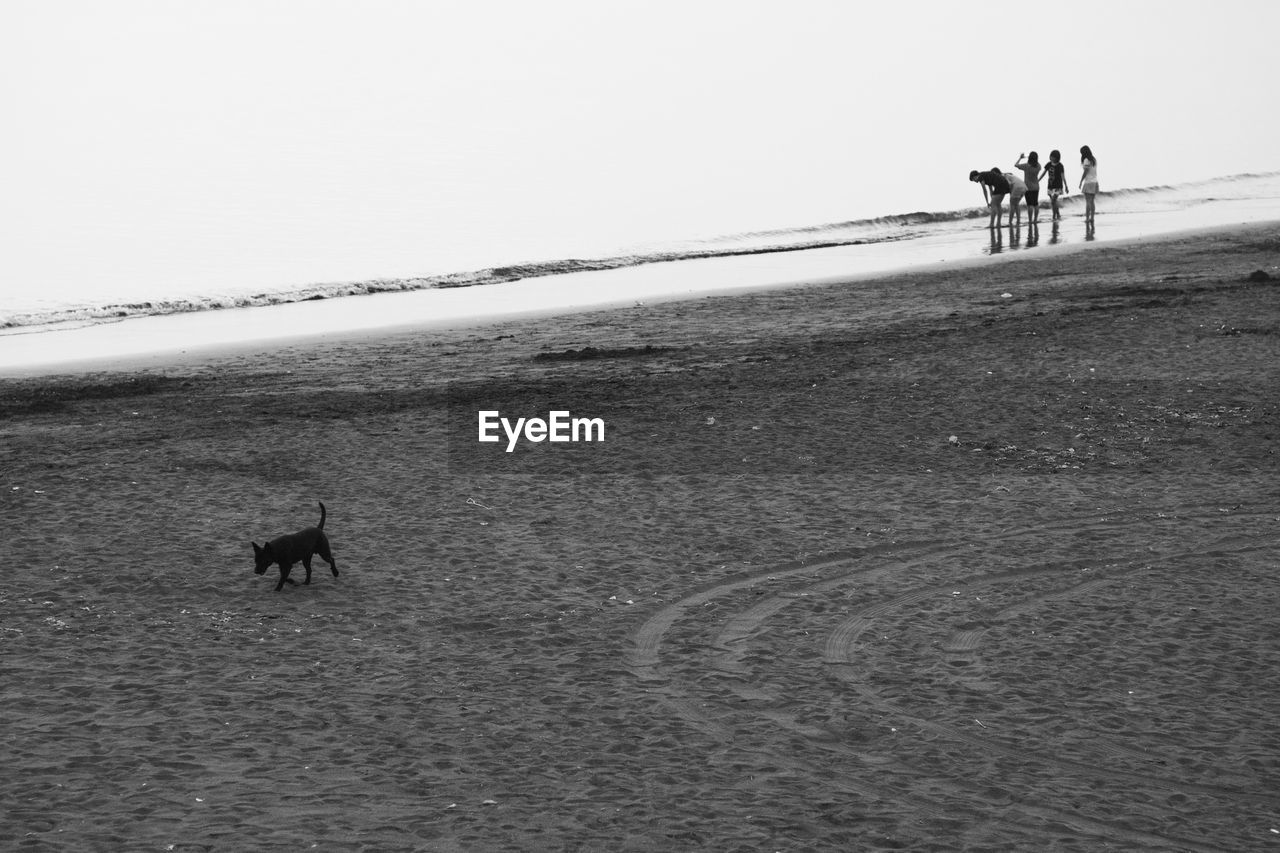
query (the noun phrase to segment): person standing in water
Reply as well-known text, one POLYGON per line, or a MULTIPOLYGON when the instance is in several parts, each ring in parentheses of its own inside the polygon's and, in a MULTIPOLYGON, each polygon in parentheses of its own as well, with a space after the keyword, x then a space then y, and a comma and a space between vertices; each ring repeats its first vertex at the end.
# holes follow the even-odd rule
POLYGON ((1001 224, 1003 199, 1011 190, 1010 182, 999 170, 994 168, 985 172, 974 170, 970 172, 969 178, 971 182, 979 183, 990 211, 989 228, 999 228, 1001 224))
POLYGON ((1052 220, 1056 221, 1061 218, 1058 199, 1062 195, 1068 194, 1065 178, 1065 166, 1061 161, 1061 155, 1059 150, 1055 149, 1050 153, 1050 161, 1045 166, 1041 176, 1048 175, 1047 187, 1052 209, 1052 220))
POLYGON ((1083 172, 1079 186, 1086 199, 1086 209, 1085 214, 1086 226, 1090 227, 1094 224, 1095 206, 1095 196, 1099 190, 1096 158, 1088 145, 1080 148, 1081 164, 1083 172))
MULTIPOLYGON (((1010 185, 1010 228, 1021 227, 1021 209, 1019 204, 1027 192, 1027 187, 1023 179, 1012 173, 1005 172, 1004 176, 1010 185)), ((992 171, 998 171, 994 166, 992 171)))
POLYGON ((1038 201, 1039 187, 1039 177, 1041 170, 1037 152, 1033 151, 1028 155, 1020 154, 1014 166, 1023 173, 1026 190, 1025 196, 1028 215, 1028 224, 1033 227, 1038 225, 1039 205, 1038 201))

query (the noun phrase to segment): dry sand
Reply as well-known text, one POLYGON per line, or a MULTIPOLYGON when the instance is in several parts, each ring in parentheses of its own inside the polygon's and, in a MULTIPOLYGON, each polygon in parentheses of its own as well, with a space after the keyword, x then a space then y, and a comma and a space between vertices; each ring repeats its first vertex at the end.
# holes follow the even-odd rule
POLYGON ((5 572, 0 597, 0 848, 7 850, 790 850, 1248 850, 1280 845, 1280 268, 1280 226, 1274 225, 880 279, 367 340, 321 342, 156 371, 0 382, 5 572), (313 583, 273 592, 275 577, 253 575, 250 544, 315 523, 323 499, 340 579, 317 560, 313 583), (504 446, 476 442, 479 408, 524 417, 560 408, 606 421, 605 443, 504 446))

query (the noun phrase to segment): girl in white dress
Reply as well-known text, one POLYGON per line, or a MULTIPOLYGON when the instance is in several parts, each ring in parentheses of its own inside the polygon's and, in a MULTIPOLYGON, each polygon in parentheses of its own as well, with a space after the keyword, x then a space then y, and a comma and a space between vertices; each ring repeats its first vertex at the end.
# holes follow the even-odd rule
POLYGON ((1085 196, 1086 202, 1085 218, 1087 226, 1092 226, 1094 221, 1095 205, 1095 196, 1099 190, 1096 159, 1089 146, 1085 145, 1080 150, 1081 155, 1082 175, 1079 186, 1085 196))

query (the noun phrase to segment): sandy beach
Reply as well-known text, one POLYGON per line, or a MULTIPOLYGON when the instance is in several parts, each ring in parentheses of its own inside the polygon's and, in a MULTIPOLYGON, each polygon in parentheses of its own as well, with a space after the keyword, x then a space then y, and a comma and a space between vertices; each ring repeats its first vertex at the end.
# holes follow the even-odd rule
POLYGON ((0 846, 7 850, 657 851, 1258 850, 1280 846, 1280 268, 1280 223, 837 283, 527 319, 473 328, 340 337, 121 372, 0 380, 0 490, 7 567, 0 595, 0 846), (317 559, 312 583, 273 591, 277 574, 254 575, 251 544, 316 523, 323 500, 339 578, 317 559), (544 418, 558 409, 604 422, 603 442, 479 442, 478 412, 544 418))

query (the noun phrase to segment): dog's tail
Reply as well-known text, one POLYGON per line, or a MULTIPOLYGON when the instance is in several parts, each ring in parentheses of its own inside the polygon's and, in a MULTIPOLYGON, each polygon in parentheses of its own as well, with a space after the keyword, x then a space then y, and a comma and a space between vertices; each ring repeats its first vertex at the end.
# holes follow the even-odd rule
POLYGON ((318 502, 321 510, 321 518, 319 523, 317 526, 318 529, 323 529, 326 517, 326 511, 323 502, 318 502))

